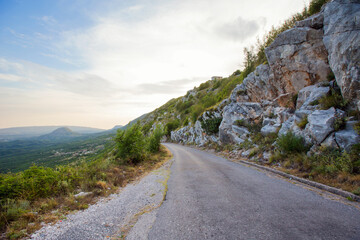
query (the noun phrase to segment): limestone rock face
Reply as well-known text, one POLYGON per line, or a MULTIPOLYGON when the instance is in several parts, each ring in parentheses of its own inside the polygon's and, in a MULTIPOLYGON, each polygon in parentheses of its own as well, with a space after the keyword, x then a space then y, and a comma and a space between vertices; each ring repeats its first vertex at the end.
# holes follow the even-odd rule
MULTIPOLYGON (((261 132, 264 136, 276 133, 280 135, 291 131, 295 134, 304 138, 307 144, 328 146, 349 149, 352 144, 359 143, 359 135, 355 132, 351 121, 347 122, 346 129, 335 132, 334 125, 340 119, 345 120, 345 113, 339 109, 331 108, 324 110, 319 110, 318 101, 335 88, 334 81, 328 82, 329 73, 333 71, 338 85, 344 98, 350 101, 352 107, 360 109, 360 0, 332 0, 324 6, 319 13, 296 23, 294 28, 281 33, 265 51, 268 63, 260 65, 245 78, 243 82, 235 87, 229 98, 220 103, 214 113, 205 112, 200 119, 202 121, 210 117, 222 118, 218 135, 207 135, 202 128, 199 120, 193 126, 187 126, 171 134, 172 140, 202 145, 208 142, 233 143, 241 143, 248 139, 251 130, 248 124, 261 124, 261 132), (236 121, 241 119, 245 124, 236 121), (296 93, 298 97, 294 103, 296 93)), ((188 92, 187 96, 196 95, 196 90, 188 92)))
POLYGON ((357 107, 360 111, 360 40, 360 1, 356 0, 334 0, 325 5, 323 10, 324 20, 324 36, 323 41, 329 55, 328 57, 330 66, 335 76, 336 80, 344 98, 350 100, 353 107, 357 107))
POLYGON ((316 29, 320 29, 323 28, 324 16, 322 13, 317 13, 319 14, 314 14, 314 15, 304 20, 296 22, 295 27, 299 28, 302 27, 308 27, 316 29))
POLYGON ((264 100, 272 100, 277 97, 278 93, 278 89, 273 86, 273 75, 270 68, 266 63, 266 65, 262 64, 257 67, 254 72, 250 73, 244 80, 242 84, 238 85, 233 91, 230 98, 232 101, 245 102, 260 102, 264 100))
POLYGON ((220 125, 219 130, 219 138, 222 143, 240 143, 244 141, 244 137, 246 140, 246 135, 248 134, 248 130, 241 127, 235 126, 234 127, 236 120, 244 120, 254 122, 258 122, 261 120, 263 109, 259 103, 247 102, 242 102, 238 103, 236 102, 232 102, 224 108, 223 113, 223 119, 220 125))
POLYGON ((309 27, 296 27, 288 30, 280 34, 275 40, 265 51, 268 61, 274 75, 274 80, 272 85, 278 89, 282 94, 296 94, 301 89, 309 85, 325 80, 330 71, 329 64, 328 66, 327 52, 322 40, 323 36, 323 32, 322 29, 316 29, 309 27))

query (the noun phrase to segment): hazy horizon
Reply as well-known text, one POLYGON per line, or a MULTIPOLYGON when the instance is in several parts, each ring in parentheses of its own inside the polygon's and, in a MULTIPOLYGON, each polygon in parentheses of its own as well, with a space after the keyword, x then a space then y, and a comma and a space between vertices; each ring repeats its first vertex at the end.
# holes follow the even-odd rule
POLYGON ((299 12, 308 4, 308 0, 282 0, 274 2, 263 0, 240 1, 234 0, 215 1, 193 0, 118 1, 112 0, 106 2, 74 0, 44 1, 8 1, 0 0, 0 128, 32 126, 80 126, 109 129, 117 125, 125 125, 130 121, 160 106, 169 100, 185 94, 189 90, 214 76, 228 76, 241 67, 243 60, 243 48, 256 44, 256 39, 293 14, 299 12))

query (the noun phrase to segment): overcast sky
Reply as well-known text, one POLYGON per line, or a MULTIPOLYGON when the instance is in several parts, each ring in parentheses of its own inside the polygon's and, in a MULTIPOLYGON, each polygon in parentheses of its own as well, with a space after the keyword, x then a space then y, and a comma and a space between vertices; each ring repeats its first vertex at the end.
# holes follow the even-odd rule
POLYGON ((243 48, 251 45, 268 30, 293 14, 303 9, 308 0, 159 0, 109 0, 105 1, 89 0, 0 0, 0 128, 22 126, 59 125, 74 125, 104 128, 111 128, 119 123, 123 125, 131 120, 162 105, 172 98, 182 96, 189 90, 214 76, 227 76, 241 67, 243 59, 243 48))

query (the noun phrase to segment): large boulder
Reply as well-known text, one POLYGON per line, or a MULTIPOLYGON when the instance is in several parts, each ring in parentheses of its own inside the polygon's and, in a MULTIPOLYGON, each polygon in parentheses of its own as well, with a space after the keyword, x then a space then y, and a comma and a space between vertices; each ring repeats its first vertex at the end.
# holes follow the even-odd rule
POLYGON ((281 94, 296 94, 300 89, 326 79, 330 71, 327 59, 328 55, 322 40, 323 38, 323 30, 309 27, 297 27, 288 30, 278 35, 278 36, 274 41, 265 51, 269 64, 274 74, 274 80, 272 83, 273 87, 277 88, 281 94))
POLYGON ((324 36, 323 41, 327 50, 330 67, 334 73, 338 85, 341 89, 342 94, 345 99, 349 100, 352 106, 356 107, 360 110, 360 42, 360 1, 356 0, 334 0, 325 5, 323 10, 324 20, 324 36))

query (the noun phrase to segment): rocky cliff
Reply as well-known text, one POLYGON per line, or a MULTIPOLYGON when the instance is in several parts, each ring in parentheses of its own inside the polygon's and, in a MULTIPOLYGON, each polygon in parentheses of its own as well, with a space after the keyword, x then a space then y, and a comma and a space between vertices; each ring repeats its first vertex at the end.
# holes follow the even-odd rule
POLYGON ((319 13, 296 23, 294 27, 280 34, 269 47, 265 49, 267 63, 257 67, 255 71, 248 75, 241 84, 237 85, 229 98, 210 111, 206 111, 196 122, 171 133, 171 137, 173 141, 191 144, 203 145, 210 142, 239 144, 249 139, 249 135, 257 126, 264 136, 271 134, 285 134, 290 131, 304 138, 307 144, 315 146, 323 145, 332 147, 349 149, 351 145, 360 142, 360 137, 354 129, 357 120, 351 116, 350 111, 360 111, 360 0, 334 0, 324 5, 319 13), (218 131, 209 131, 207 127, 217 121, 221 121, 218 131))

